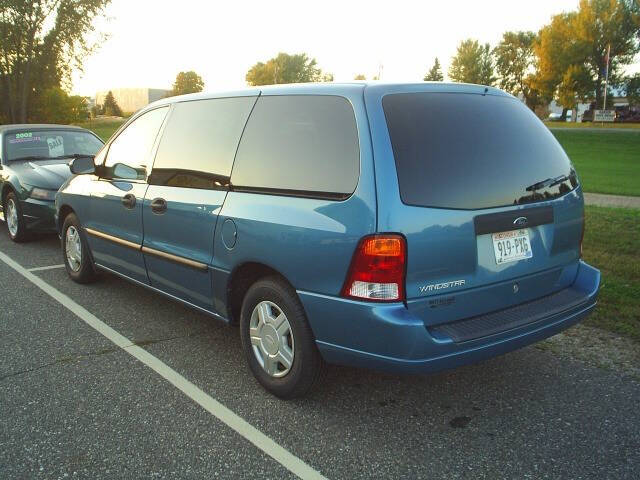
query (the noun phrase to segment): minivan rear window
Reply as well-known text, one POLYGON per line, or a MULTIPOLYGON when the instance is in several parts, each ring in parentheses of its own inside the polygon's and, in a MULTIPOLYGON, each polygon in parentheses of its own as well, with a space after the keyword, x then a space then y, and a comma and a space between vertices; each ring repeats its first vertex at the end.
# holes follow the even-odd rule
POLYGON ((352 194, 357 184, 359 175, 359 143, 354 111, 349 101, 343 97, 318 95, 291 95, 287 96, 265 96, 259 98, 248 121, 238 149, 231 178, 234 189, 267 193, 285 194, 316 198, 341 199, 352 194))
POLYGON ((452 93, 422 92, 387 94, 382 101, 396 165, 402 203, 411 205, 458 209, 478 209, 528 203, 555 198, 572 190, 577 186, 577 179, 570 161, 562 148, 545 125, 519 100, 506 96, 452 93))

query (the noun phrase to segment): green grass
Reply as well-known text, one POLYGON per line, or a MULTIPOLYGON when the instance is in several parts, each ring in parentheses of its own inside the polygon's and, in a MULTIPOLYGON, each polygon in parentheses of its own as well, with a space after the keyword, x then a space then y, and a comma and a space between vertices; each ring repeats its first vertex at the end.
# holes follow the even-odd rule
POLYGON ((601 270, 602 280, 598 306, 595 312, 584 323, 620 334, 640 342, 640 209, 623 209, 588 206, 585 209, 586 226, 583 247, 585 261, 601 270))
POLYGON ((98 118, 90 121, 79 123, 78 125, 84 128, 91 130, 99 136, 102 140, 106 142, 111 135, 126 121, 126 118, 118 119, 102 119, 98 118))
POLYGON ((545 125, 551 129, 563 128, 564 129, 594 129, 592 128, 601 129, 601 128, 608 129, 627 129, 631 130, 636 129, 640 129, 640 123, 609 123, 599 122, 595 123, 591 122, 580 123, 574 122, 554 122, 544 121, 545 125))
POLYGON ((633 130, 622 132, 616 131, 572 130, 551 130, 554 135, 562 145, 574 164, 585 192, 640 196, 640 130, 633 130))

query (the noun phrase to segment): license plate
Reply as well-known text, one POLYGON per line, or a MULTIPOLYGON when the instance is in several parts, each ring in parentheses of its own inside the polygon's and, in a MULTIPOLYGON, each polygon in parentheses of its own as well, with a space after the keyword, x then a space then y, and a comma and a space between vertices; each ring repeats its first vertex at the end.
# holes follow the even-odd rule
POLYGON ((529 258, 533 256, 529 238, 529 233, 527 229, 521 229, 496 233, 492 234, 493 245, 497 265, 529 258))

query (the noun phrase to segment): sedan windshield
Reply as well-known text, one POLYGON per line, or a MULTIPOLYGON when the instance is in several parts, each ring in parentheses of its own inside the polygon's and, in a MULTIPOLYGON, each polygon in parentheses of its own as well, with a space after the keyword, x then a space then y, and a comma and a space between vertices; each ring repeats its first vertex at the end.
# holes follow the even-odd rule
POLYGON ((27 130, 19 132, 13 132, 5 135, 5 157, 8 161, 25 160, 41 160, 70 157, 76 155, 94 155, 103 145, 101 141, 91 133, 80 130, 27 130))

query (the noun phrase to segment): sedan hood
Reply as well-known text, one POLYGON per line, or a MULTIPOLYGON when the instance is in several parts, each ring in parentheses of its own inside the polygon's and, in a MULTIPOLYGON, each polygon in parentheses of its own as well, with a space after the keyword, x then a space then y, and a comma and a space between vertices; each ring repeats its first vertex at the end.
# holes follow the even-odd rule
POLYGON ((58 190, 65 180, 71 176, 71 172, 68 165, 68 159, 57 159, 55 160, 29 161, 20 161, 11 163, 11 167, 18 177, 21 184, 25 184, 51 190, 58 190))

